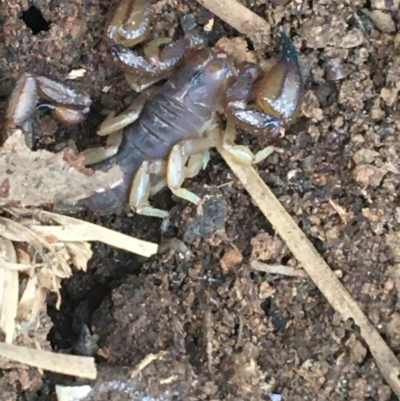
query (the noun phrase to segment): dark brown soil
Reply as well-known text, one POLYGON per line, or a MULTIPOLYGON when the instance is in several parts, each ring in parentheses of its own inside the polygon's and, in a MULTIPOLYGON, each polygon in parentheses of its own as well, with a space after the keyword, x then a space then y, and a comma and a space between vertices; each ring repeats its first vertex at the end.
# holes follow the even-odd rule
MULTIPOLYGON (((148 260, 97 244, 88 274, 78 273, 64 284, 62 310, 48 309, 54 324, 49 338, 55 350, 82 350, 80 335, 84 323, 97 335, 102 357, 97 357, 100 374, 92 400, 269 400, 269 393, 281 394, 284 401, 322 400, 363 400, 386 401, 395 399, 354 325, 340 319, 310 280, 266 275, 250 269, 249 260, 253 256, 270 263, 296 266, 296 261, 274 235, 273 230, 215 151, 207 170, 184 185, 205 197, 205 215, 199 221, 193 208, 164 191, 153 202, 169 206, 173 217, 170 229, 162 238, 158 219, 121 215, 99 219, 89 215, 83 217, 125 233, 156 242, 175 238, 184 242, 176 252, 169 242, 164 253, 148 260), (147 354, 168 351, 164 359, 152 363, 140 375, 130 379, 130 372, 147 354)), ((261 176, 271 187, 395 352, 400 354, 400 267, 399 140, 400 117, 397 105, 400 77, 400 47, 398 1, 371 0, 331 1, 243 0, 244 4, 269 21, 274 29, 282 27, 289 32, 298 50, 307 88, 302 115, 280 144, 285 152, 273 155, 258 168, 261 176)), ((27 70, 63 80, 72 69, 84 68, 88 73, 69 84, 90 94, 95 104, 86 123, 72 129, 59 126, 45 111, 39 114, 35 126, 39 146, 50 148, 70 137, 80 138, 82 147, 91 142, 104 110, 122 110, 132 99, 122 75, 114 68, 102 37, 109 0, 36 0, 32 2, 50 24, 50 29, 35 35, 19 17, 32 4, 26 0, 4 0, 0 9, 0 106, 2 110, 19 74, 27 70), (106 94, 102 88, 112 85, 106 94)), ((201 28, 213 18, 212 41, 239 34, 191 0, 154 0, 156 33, 180 36, 180 21, 194 20, 201 28)), ((72 384, 72 380, 33 370, 0 371, 0 400, 55 400, 54 384, 72 384)), ((257 58, 273 55, 278 48, 273 33, 270 47, 257 51, 257 58)), ((265 146, 244 133, 240 140, 253 148, 265 146)))

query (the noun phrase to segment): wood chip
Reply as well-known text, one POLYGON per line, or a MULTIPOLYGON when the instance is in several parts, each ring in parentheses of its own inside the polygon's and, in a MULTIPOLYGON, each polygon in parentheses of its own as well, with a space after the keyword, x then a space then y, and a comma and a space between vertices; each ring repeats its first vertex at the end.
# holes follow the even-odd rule
MULTIPOLYGON (((71 204, 91 195, 97 191, 113 188, 121 183, 123 175, 118 165, 114 166, 107 172, 87 170, 88 174, 84 174, 73 167, 65 159, 66 152, 54 153, 44 150, 32 151, 26 146, 24 135, 18 129, 4 144, 0 149, 0 207, 15 206, 21 207, 28 206, 34 206, 41 207, 46 204, 71 204)), ((76 168, 82 162, 76 159, 76 168)))

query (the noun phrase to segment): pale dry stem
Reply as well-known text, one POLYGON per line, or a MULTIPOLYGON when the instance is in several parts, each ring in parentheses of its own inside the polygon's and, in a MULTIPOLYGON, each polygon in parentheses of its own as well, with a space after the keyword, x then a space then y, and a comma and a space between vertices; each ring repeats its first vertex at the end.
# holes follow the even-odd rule
POLYGON ((11 344, 0 343, 0 356, 20 363, 26 365, 53 372, 88 379, 96 379, 97 373, 95 362, 93 357, 87 357, 54 353, 48 351, 24 347, 11 344))
POLYGON ((19 276, 18 271, 9 269, 3 262, 7 260, 12 263, 16 263, 17 259, 16 253, 13 245, 11 241, 0 237, 0 328, 5 334, 5 341, 10 344, 14 338, 18 306, 19 282, 19 276))
POLYGON ((210 12, 218 17, 241 33, 247 36, 256 43, 266 41, 266 35, 270 34, 271 27, 269 23, 259 16, 251 11, 236 0, 221 0, 217 1, 213 0, 197 0, 203 7, 207 8, 210 12))
POLYGON ((301 269, 283 265, 277 264, 269 264, 261 262, 254 260, 253 259, 250 263, 251 268, 257 271, 260 271, 268 274, 272 274, 292 277, 296 277, 303 278, 307 277, 307 274, 301 269))
POLYGON ((156 360, 161 359, 167 355, 167 351, 161 351, 156 354, 152 354, 154 353, 149 354, 140 361, 131 372, 130 377, 133 378, 135 377, 151 363, 156 360))
POLYGON ((150 257, 158 252, 158 244, 138 239, 95 224, 86 222, 78 219, 49 212, 41 211, 38 216, 52 220, 60 226, 31 226, 32 230, 46 236, 55 236, 60 242, 93 241, 102 242, 111 246, 133 253, 146 257, 150 257))

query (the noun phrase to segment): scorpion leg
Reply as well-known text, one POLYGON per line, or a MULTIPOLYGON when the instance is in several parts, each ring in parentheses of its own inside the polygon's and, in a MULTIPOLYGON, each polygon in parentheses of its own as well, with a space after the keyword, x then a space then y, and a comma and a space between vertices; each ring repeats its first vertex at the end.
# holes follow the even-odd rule
POLYGON ((189 157, 200 154, 203 156, 208 149, 215 146, 215 142, 211 136, 206 136, 206 137, 191 139, 187 139, 174 146, 171 151, 169 156, 167 168, 167 184, 171 191, 177 196, 197 205, 200 205, 201 199, 198 195, 186 189, 181 187, 185 179, 191 177, 193 173, 198 169, 198 164, 196 161, 192 166, 192 170, 185 167, 189 157))
POLYGON ((130 112, 132 113, 127 112, 115 117, 115 113, 111 112, 104 121, 97 132, 100 136, 107 135, 106 145, 86 149, 80 152, 80 156, 83 156, 83 165, 88 166, 101 162, 114 156, 117 154, 123 135, 123 127, 129 124, 137 119, 139 115, 136 111, 130 112))
POLYGON ((117 132, 137 120, 140 115, 143 108, 146 102, 150 96, 154 91, 149 90, 140 94, 132 103, 127 110, 115 117, 115 113, 111 113, 103 122, 100 126, 97 132, 98 136, 105 136, 117 132))
POLYGON ((84 165, 91 165, 105 160, 115 155, 118 151, 122 138, 124 128, 138 119, 146 101, 153 92, 153 90, 147 90, 140 94, 133 102, 126 111, 116 116, 114 112, 110 113, 100 126, 97 132, 98 136, 107 136, 106 146, 87 149, 81 152, 81 154, 84 158, 84 165))
MULTIPOLYGON (((134 178, 129 200, 129 204, 132 210, 137 213, 143 215, 154 217, 165 218, 170 214, 166 211, 152 207, 149 202, 149 196, 153 193, 157 192, 157 190, 161 189, 161 185, 152 188, 151 181, 151 175, 161 176, 165 176, 166 168, 166 162, 162 160, 156 161, 144 161, 136 173, 134 178)), ((165 184, 165 180, 162 179, 162 184, 165 184)))
MULTIPOLYGON (((149 202, 149 196, 153 195, 163 188, 167 185, 176 195, 193 203, 200 204, 200 197, 187 190, 179 187, 177 191, 170 187, 170 180, 163 178, 168 175, 169 163, 163 160, 155 160, 151 161, 146 161, 142 163, 135 176, 132 187, 129 200, 129 204, 132 210, 139 214, 153 217, 166 218, 170 214, 166 211, 152 207, 149 202), (156 184, 151 184, 151 176, 154 175, 160 177, 156 184)), ((212 143, 208 140, 200 141, 197 150, 202 149, 206 145, 207 149, 190 156, 185 155, 180 157, 181 163, 174 164, 172 168, 179 169, 182 173, 183 179, 195 176, 207 164, 209 157, 208 149, 212 143)))
POLYGON ((225 130, 222 134, 222 147, 232 155, 238 162, 250 165, 251 164, 257 164, 269 157, 273 152, 282 152, 281 149, 271 145, 264 148, 259 151, 254 155, 252 151, 248 147, 241 145, 233 144, 236 137, 236 131, 235 124, 232 120, 228 120, 225 130))
POLYGON ((12 94, 6 114, 6 132, 8 136, 18 127, 25 132, 28 141, 30 146, 32 141, 30 119, 37 107, 47 107, 51 109, 54 116, 65 123, 70 124, 76 124, 82 121, 89 110, 91 105, 91 100, 88 96, 81 94, 65 85, 48 78, 29 73, 24 73, 20 77, 12 94))
POLYGON ((189 157, 187 164, 185 168, 185 177, 188 178, 192 178, 196 176, 202 169, 205 169, 209 161, 210 157, 209 151, 205 149, 205 151, 195 154, 189 157))
POLYGON ((236 136, 235 124, 232 120, 228 118, 227 122, 227 126, 225 131, 221 131, 219 127, 215 126, 206 133, 207 137, 212 140, 213 145, 219 144, 237 160, 242 163, 247 164, 251 164, 255 160, 255 156, 248 147, 242 145, 238 145, 234 143, 236 136))
POLYGON ((122 129, 118 131, 110 134, 107 138, 106 145, 104 146, 96 147, 83 150, 80 154, 83 158, 83 165, 88 166, 101 162, 112 157, 116 155, 122 140, 123 133, 122 129))

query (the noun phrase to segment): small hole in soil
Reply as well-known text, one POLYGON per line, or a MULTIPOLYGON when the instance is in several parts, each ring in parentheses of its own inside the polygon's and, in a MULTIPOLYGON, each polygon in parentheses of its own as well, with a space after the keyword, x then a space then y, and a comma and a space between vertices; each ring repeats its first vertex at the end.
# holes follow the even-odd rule
POLYGON ((37 35, 39 33, 43 31, 48 31, 50 28, 50 22, 46 21, 43 16, 40 10, 33 6, 32 6, 27 10, 22 12, 20 17, 25 23, 32 31, 33 35, 37 35))

